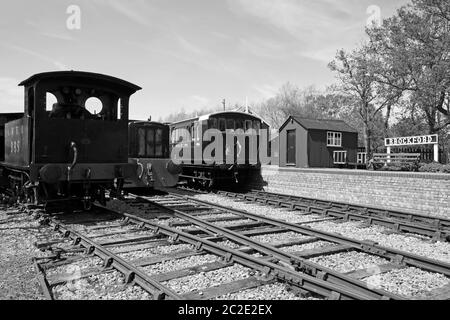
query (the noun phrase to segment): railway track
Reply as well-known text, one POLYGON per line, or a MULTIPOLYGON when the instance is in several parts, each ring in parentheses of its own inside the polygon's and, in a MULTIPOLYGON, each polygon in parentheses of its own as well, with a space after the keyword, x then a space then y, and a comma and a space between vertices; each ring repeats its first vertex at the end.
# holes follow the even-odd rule
MULTIPOLYGON (((414 233, 432 238, 433 240, 450 241, 450 219, 423 215, 413 214, 399 211, 389 210, 343 203, 301 197, 260 191, 253 191, 246 193, 239 193, 219 190, 214 193, 231 198, 240 200, 293 210, 297 210, 303 213, 316 214, 345 221, 360 221, 372 225, 379 225, 391 229, 396 232, 414 233)), ((186 191, 197 192, 191 189, 186 191)))
MULTIPOLYGON (((152 299, 210 299, 245 290, 287 282, 292 290, 299 290, 299 294, 312 293, 317 296, 338 299, 371 299, 385 295, 380 294, 376 296, 337 285, 296 272, 287 267, 269 260, 262 260, 248 254, 249 249, 237 250, 219 245, 209 236, 201 237, 156 223, 133 215, 118 215, 114 218, 103 222, 94 217, 84 221, 78 216, 73 224, 78 227, 72 229, 68 224, 53 218, 49 222, 55 232, 62 237, 40 243, 40 247, 51 251, 56 254, 35 261, 35 265, 40 275, 41 284, 48 299, 64 297, 57 288, 77 281, 107 274, 116 273, 115 278, 121 276, 124 287, 137 286, 139 290, 147 292, 152 299), (230 268, 249 270, 252 275, 213 287, 178 294, 164 284, 182 277, 196 275, 208 272, 234 272, 230 268), (146 274, 144 269, 161 263, 169 263, 180 259, 207 255, 211 261, 201 264, 164 273, 146 274), (119 256, 144 248, 149 249, 168 248, 182 245, 191 247, 184 250, 138 258, 132 261, 119 256), (73 269, 72 263, 94 258, 100 259, 96 265, 88 265, 75 273, 64 271, 73 269), (63 243, 67 244, 65 249, 57 248, 63 243), (75 230, 81 226, 83 231, 75 230)), ((150 215, 155 219, 170 219, 170 215, 158 208, 158 213, 150 215)), ((68 288, 75 292, 77 288, 68 288)))
POLYGON ((62 220, 54 218, 49 222, 61 239, 45 241, 41 246, 57 253, 35 264, 40 273, 41 284, 45 289, 48 298, 64 297, 55 288, 101 275, 114 273, 122 279, 123 288, 137 287, 147 294, 146 298, 161 299, 211 299, 228 297, 248 291, 267 292, 270 286, 280 286, 298 297, 312 297, 330 299, 404 299, 406 298, 380 289, 366 281, 374 272, 381 273, 413 266, 425 270, 450 276, 450 265, 396 250, 381 247, 371 242, 355 240, 311 229, 305 224, 292 224, 217 205, 175 193, 151 197, 128 195, 125 199, 110 201, 107 209, 114 218, 101 222, 96 216, 81 222, 78 215, 75 224, 69 221, 66 214, 62 220), (375 257, 376 265, 360 267, 345 273, 326 268, 312 261, 316 258, 346 252, 355 252, 375 257), (182 290, 184 280, 205 277, 205 273, 220 275, 234 273, 240 276, 223 283, 211 283, 202 289, 182 290), (97 265, 84 268, 75 274, 61 271, 80 260, 98 258, 97 265), (257 237, 276 237, 287 233, 294 233, 298 236, 283 242, 273 242, 258 241, 257 237), (294 246, 306 248, 297 252, 285 251, 281 248, 294 246), (70 240, 70 249, 60 250, 57 245, 70 240), (172 270, 162 266, 179 265, 172 270), (199 262, 192 263, 189 259, 199 258, 199 262), (60 270, 56 273, 49 271, 55 269, 60 270), (180 247, 180 250, 170 249, 180 247))

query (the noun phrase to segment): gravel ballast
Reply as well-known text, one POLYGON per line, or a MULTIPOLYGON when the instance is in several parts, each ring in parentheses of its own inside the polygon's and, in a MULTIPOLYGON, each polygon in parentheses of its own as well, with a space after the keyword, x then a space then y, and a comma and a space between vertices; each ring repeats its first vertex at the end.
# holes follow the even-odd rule
POLYGON ((130 260, 130 261, 148 257, 156 255, 160 255, 173 253, 193 249, 192 245, 184 244, 174 245, 161 246, 147 249, 130 252, 124 253, 119 253, 120 257, 126 260, 130 260))
POLYGON ((200 256, 191 256, 186 258, 174 260, 167 261, 153 265, 141 268, 146 274, 151 275, 170 272, 180 270, 214 262, 219 260, 219 257, 214 255, 202 255, 200 256))
POLYGON ((78 280, 72 281, 66 284, 53 287, 53 293, 56 299, 65 300, 147 300, 152 298, 151 295, 138 286, 125 284, 125 279, 123 275, 116 271, 92 276, 78 280))
POLYGON ((275 245, 278 243, 281 243, 297 241, 304 240, 312 238, 299 233, 293 232, 284 232, 282 233, 274 233, 255 236, 251 237, 251 239, 257 241, 270 244, 275 245))
POLYGON ((299 245, 288 246, 282 247, 280 249, 281 251, 290 253, 299 252, 303 251, 308 250, 316 249, 324 247, 329 247, 336 246, 336 244, 331 242, 325 241, 317 241, 313 242, 299 245))
POLYGON ((313 298, 303 298, 297 295, 293 292, 287 289, 285 285, 278 283, 261 286, 256 288, 254 288, 245 290, 240 292, 224 295, 217 298, 217 300, 318 300, 313 298))
POLYGON ((259 204, 250 203, 248 202, 236 201, 233 199, 222 196, 209 194, 204 194, 200 195, 196 195, 195 198, 205 201, 225 206, 239 210, 245 210, 249 212, 255 213, 264 217, 275 218, 291 223, 299 223, 306 222, 323 219, 320 215, 310 214, 303 214, 299 211, 288 211, 284 209, 271 206, 266 206, 259 204))
POLYGON ((163 283, 165 285, 171 287, 175 291, 180 294, 188 293, 189 292, 217 286, 234 281, 247 278, 250 276, 251 269, 235 264, 235 265, 225 268, 204 273, 204 272, 190 276, 185 277, 171 280, 163 283))
MULTIPOLYGON (((309 227, 327 232, 339 234, 351 238, 359 240, 370 240, 379 243, 379 245, 404 251, 434 259, 450 263, 450 243, 444 242, 432 242, 429 238, 419 235, 397 234, 388 234, 390 229, 375 225, 365 228, 361 228, 361 222, 334 223, 330 221, 323 221, 321 222, 316 222, 306 225, 309 227)), ((267 206, 267 207, 255 204, 236 201, 227 197, 216 195, 202 195, 194 196, 198 199, 232 207, 236 209, 242 209, 255 214, 264 216, 267 213, 269 217, 292 222, 296 221, 286 219, 286 211, 281 209, 267 206)), ((297 214, 302 219, 307 216, 310 221, 311 215, 302 215, 300 211, 288 212, 294 216, 297 214)))
POLYGON ((360 269, 364 269, 388 263, 389 261, 380 257, 359 252, 351 251, 352 252, 347 252, 317 257, 315 257, 308 260, 328 268, 339 272, 344 273, 360 269))
POLYGON ((443 261, 450 263, 450 243, 444 242, 431 242, 428 238, 416 235, 412 236, 408 236, 407 234, 384 234, 384 232, 389 229, 379 226, 372 226, 365 228, 360 228, 361 223, 357 222, 338 223, 326 222, 321 222, 310 225, 310 227, 324 231, 340 234, 346 237, 353 238, 359 240, 369 240, 377 242, 379 245, 396 249, 427 257, 431 259, 443 261))
POLYGON ((37 278, 37 274, 32 262, 32 257, 39 257, 45 255, 35 247, 35 243, 38 239, 40 233, 38 221, 24 213, 17 213, 17 208, 11 208, 7 209, 0 209, 0 240, 0 300, 39 300, 44 299, 37 278))
POLYGON ((428 294, 433 290, 444 286, 450 284, 450 279, 440 274, 432 273, 411 267, 412 268, 407 268, 395 270, 386 273, 376 274, 364 279, 369 285, 375 288, 383 289, 390 292, 408 297, 420 298, 420 297, 428 294))

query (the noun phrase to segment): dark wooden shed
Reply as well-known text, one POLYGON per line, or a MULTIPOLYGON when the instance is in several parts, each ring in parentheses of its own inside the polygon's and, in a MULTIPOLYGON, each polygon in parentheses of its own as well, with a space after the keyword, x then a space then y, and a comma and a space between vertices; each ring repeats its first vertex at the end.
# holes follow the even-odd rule
POLYGON ((349 163, 357 163, 358 139, 358 132, 342 120, 318 119, 309 119, 290 116, 279 130, 279 167, 318 168, 325 168, 342 167, 349 163))

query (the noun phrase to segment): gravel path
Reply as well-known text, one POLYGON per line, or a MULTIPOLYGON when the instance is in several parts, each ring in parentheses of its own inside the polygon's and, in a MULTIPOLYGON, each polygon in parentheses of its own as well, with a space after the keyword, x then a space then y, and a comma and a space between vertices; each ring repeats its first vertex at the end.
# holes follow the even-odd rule
POLYGON ((450 283, 450 279, 442 275, 428 272, 412 267, 408 268, 395 270, 385 273, 372 275, 372 276, 364 279, 368 284, 375 288, 380 288, 385 290, 391 292, 408 297, 413 297, 418 298, 428 293, 432 290, 442 287, 450 283))
POLYGON ((125 284, 124 277, 121 273, 114 271, 113 272, 92 276, 78 280, 72 281, 64 285, 54 286, 53 292, 56 299, 65 300, 147 300, 152 298, 151 295, 138 286, 132 286, 125 284))
POLYGON ((199 290, 216 286, 238 280, 243 279, 250 277, 251 269, 235 264, 235 265, 225 268, 204 273, 203 272, 198 274, 181 278, 171 280, 162 284, 171 287, 175 291, 181 294, 187 293, 195 290, 199 290))
POLYGON ((0 209, 0 221, 2 221, 0 227, 0 300, 37 300, 44 299, 40 289, 36 271, 33 266, 32 261, 33 258, 45 255, 34 246, 39 234, 39 223, 30 216, 23 213, 18 213, 9 215, 6 213, 16 211, 13 207, 7 210, 0 209), (13 219, 9 223, 9 219, 13 219))

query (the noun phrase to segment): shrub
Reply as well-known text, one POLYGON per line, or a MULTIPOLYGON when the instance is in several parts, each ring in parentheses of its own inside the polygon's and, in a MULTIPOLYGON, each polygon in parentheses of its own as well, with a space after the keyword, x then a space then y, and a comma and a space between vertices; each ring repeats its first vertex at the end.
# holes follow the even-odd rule
POLYGON ((419 170, 421 172, 444 173, 450 173, 450 166, 449 164, 445 165, 435 162, 433 162, 431 163, 421 164, 419 170))

